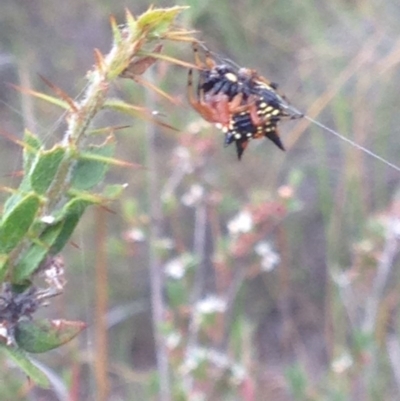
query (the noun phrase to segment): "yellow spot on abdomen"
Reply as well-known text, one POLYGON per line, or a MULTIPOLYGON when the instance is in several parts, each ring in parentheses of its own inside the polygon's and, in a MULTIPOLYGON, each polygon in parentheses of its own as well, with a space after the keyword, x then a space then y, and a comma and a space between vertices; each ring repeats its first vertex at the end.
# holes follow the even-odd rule
POLYGON ((237 76, 235 74, 231 73, 226 73, 225 76, 229 81, 233 82, 237 82, 238 80, 237 76))

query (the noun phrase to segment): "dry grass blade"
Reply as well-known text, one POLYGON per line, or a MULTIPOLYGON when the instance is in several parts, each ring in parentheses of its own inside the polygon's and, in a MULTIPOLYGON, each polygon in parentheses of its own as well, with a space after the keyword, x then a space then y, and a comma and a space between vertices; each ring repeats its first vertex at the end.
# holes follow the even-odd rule
POLYGON ((180 129, 177 128, 167 123, 164 123, 164 122, 157 119, 156 119, 152 113, 148 113, 150 114, 141 114, 139 117, 144 120, 147 121, 148 121, 159 126, 176 132, 180 132, 180 129))
POLYGON ((69 105, 71 109, 74 113, 78 113, 79 110, 73 99, 60 88, 55 85, 48 80, 43 76, 39 74, 39 76, 45 84, 51 88, 55 93, 69 105))
POLYGON ((152 56, 155 58, 166 61, 170 63, 178 65, 187 68, 194 69, 198 70, 199 68, 197 65, 180 60, 163 54, 154 54, 141 51, 140 54, 145 55, 152 56))
POLYGON ((105 102, 105 107, 128 114, 147 121, 151 122, 162 127, 178 132, 179 130, 176 128, 155 118, 154 113, 148 110, 147 108, 126 103, 118 99, 110 99, 105 102))
POLYGON ((24 93, 45 101, 51 104, 53 104, 66 110, 69 110, 68 103, 58 98, 36 91, 33 90, 29 88, 25 88, 14 84, 8 83, 9 86, 22 93, 24 93))
MULTIPOLYGON (((120 74, 120 77, 125 78, 135 79, 138 75, 141 75, 158 60, 151 55, 136 59, 131 62, 127 68, 120 74)), ((162 49, 162 44, 158 44, 153 50, 152 53, 160 53, 162 49)))
MULTIPOLYGON (((12 194, 10 195, 17 193, 17 191, 13 188, 5 186, 0 186, 0 191, 8 194, 12 194)), ((5 175, 6 177, 11 175, 5 175)), ((17 176, 19 176, 23 175, 21 174, 19 175, 17 176)), ((23 173, 22 171, 21 173, 23 173)))
POLYGON ((0 136, 4 137, 5 138, 11 142, 14 143, 19 146, 30 149, 33 151, 35 150, 35 149, 24 142, 18 139, 13 135, 3 130, 0 130, 0 136))
POLYGON ((400 38, 394 45, 391 52, 379 61, 376 70, 379 75, 387 73, 388 71, 394 67, 399 65, 400 61, 400 38))
POLYGON ((189 35, 193 34, 197 34, 199 32, 197 31, 191 30, 193 31, 187 31, 184 30, 180 31, 175 31, 169 32, 163 36, 165 37, 164 38, 169 40, 187 42, 193 43, 198 41, 198 39, 192 36, 189 35))
POLYGON ((98 135, 109 134, 114 132, 118 130, 121 130, 126 129, 132 127, 129 125, 122 125, 118 126, 112 126, 95 129, 88 131, 88 134, 93 135, 98 135))
POLYGON ((89 153, 83 153, 80 155, 80 159, 97 161, 111 165, 130 168, 142 168, 142 165, 135 163, 129 162, 122 160, 108 157, 99 155, 98 154, 94 155, 89 153))
POLYGON ((155 92, 169 101, 175 105, 179 105, 181 103, 176 99, 175 99, 169 95, 164 91, 145 79, 137 76, 135 79, 136 82, 155 92))

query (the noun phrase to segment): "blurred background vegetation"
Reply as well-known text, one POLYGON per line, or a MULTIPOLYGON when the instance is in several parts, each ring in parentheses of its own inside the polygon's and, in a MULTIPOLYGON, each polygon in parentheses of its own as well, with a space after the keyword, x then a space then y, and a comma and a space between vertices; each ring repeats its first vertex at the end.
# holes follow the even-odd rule
MULTIPOLYGON (((176 99, 174 103, 126 79, 111 90, 128 101, 158 111, 165 122, 176 127, 176 131, 106 113, 98 117, 99 125, 130 125, 118 133, 118 158, 141 164, 143 169, 112 169, 108 181, 129 183, 125 195, 108 210, 92 208, 81 223, 65 254, 68 284, 64 293, 44 313, 89 322, 89 330, 72 343, 39 358, 53 379, 53 390, 34 389, 7 360, 1 359, 0 395, 3 400, 279 400, 393 400, 400 396, 400 352, 398 312, 400 282, 397 239, 400 234, 399 173, 303 120, 281 124, 282 139, 288 149, 284 154, 266 140, 253 141, 239 163, 233 146, 224 149, 222 134, 192 111, 186 101, 187 69, 159 61, 145 77, 176 99), (152 305, 159 302, 165 316, 162 330, 166 348, 154 341, 152 305), (160 377, 156 362, 159 351, 170 361, 168 386, 159 394, 160 377), (95 324, 105 314, 107 326, 95 324), (159 283, 163 289, 162 297, 154 293, 159 283)), ((153 1, 154 6, 190 5, 179 22, 185 27, 199 30, 198 36, 213 50, 277 82, 295 107, 396 164, 400 164, 399 123, 400 3, 391 0, 283 1, 153 1)), ((60 139, 64 126, 59 110, 14 90, 7 83, 49 91, 38 77, 39 73, 74 97, 85 87, 85 74, 94 63, 93 48, 108 53, 111 40, 109 14, 122 21, 125 7, 137 14, 147 10, 149 2, 91 0, 49 1, 2 0, 0 16, 0 129, 20 138, 25 126, 51 143, 60 139)), ((17 187, 22 152, 16 145, 0 137, 2 185, 17 187)), ((192 63, 191 44, 168 45, 165 53, 192 63)))

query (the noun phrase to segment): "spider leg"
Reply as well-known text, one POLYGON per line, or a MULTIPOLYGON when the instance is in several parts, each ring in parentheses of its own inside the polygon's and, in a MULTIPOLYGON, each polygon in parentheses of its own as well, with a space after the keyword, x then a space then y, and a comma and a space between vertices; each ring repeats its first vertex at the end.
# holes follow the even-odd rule
POLYGON ((250 112, 252 123, 256 126, 261 125, 264 121, 258 116, 256 103, 252 95, 248 100, 250 101, 243 104, 243 95, 242 91, 233 98, 229 104, 229 110, 231 114, 237 114, 250 112))
POLYGON ((199 55, 198 44, 195 42, 192 43, 192 47, 194 54, 195 63, 199 68, 203 69, 206 67, 201 60, 199 55))
POLYGON ((202 72, 199 73, 199 74, 197 86, 197 95, 199 99, 201 95, 201 90, 203 86, 204 80, 204 76, 202 72))
POLYGON ((187 94, 188 100, 191 106, 205 119, 210 122, 214 122, 211 115, 210 111, 210 107, 200 101, 199 102, 200 97, 198 98, 194 95, 193 84, 193 70, 189 68, 188 75, 187 90, 187 94))
POLYGON ((207 68, 211 69, 215 67, 216 65, 216 64, 211 55, 209 50, 207 49, 205 52, 205 63, 207 67, 207 68))
POLYGON ((200 85, 198 89, 197 97, 195 96, 193 88, 193 71, 191 68, 188 73, 187 94, 188 100, 191 106, 207 121, 213 123, 218 123, 224 126, 228 126, 230 121, 229 104, 229 98, 225 95, 221 94, 210 96, 205 95, 203 90, 200 85))
POLYGON ((213 112, 214 116, 214 122, 220 124, 224 127, 228 127, 231 119, 230 106, 229 100, 228 96, 221 93, 212 97, 206 101, 207 105, 210 101, 210 107, 213 112))
POLYGON ((193 90, 193 70, 191 69, 190 68, 188 72, 187 91, 187 96, 190 104, 194 107, 194 105, 198 102, 194 95, 193 90))
POLYGON ((241 107, 241 106, 243 99, 243 93, 240 92, 232 99, 229 105, 229 109, 232 114, 235 114, 241 112, 246 111, 247 105, 244 105, 244 107, 241 107))

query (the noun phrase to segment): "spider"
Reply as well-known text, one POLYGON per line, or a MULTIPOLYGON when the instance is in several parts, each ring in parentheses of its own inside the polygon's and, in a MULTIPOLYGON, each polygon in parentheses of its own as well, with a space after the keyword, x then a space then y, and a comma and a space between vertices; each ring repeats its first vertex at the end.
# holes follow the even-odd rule
POLYGON ((293 119, 303 117, 300 113, 292 109, 284 96, 277 93, 277 84, 270 82, 255 71, 247 68, 242 68, 226 60, 219 64, 212 58, 210 52, 205 47, 205 61, 201 62, 196 42, 193 47, 195 62, 200 71, 195 95, 193 88, 193 71, 189 69, 188 80, 188 98, 191 105, 204 119, 217 125, 225 134, 225 144, 228 145, 234 141, 236 142, 238 158, 240 159, 250 139, 258 138, 264 136, 272 140, 280 149, 285 150, 278 135, 277 124, 282 118, 293 119))

